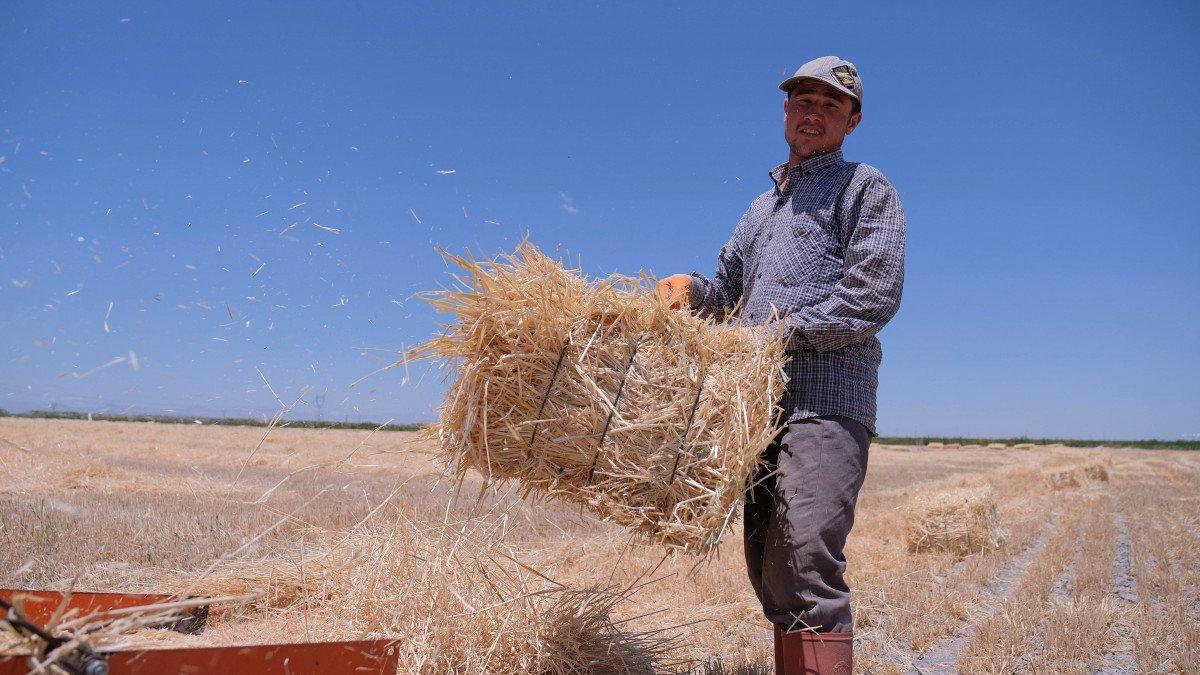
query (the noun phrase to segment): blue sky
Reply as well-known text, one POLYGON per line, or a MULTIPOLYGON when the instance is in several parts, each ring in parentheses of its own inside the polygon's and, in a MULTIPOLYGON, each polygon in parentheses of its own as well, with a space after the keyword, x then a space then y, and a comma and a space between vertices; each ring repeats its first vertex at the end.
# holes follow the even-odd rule
POLYGON ((347 386, 388 357, 359 349, 397 350, 429 337, 439 319, 413 295, 448 283, 436 246, 491 255, 512 249, 525 234, 545 249, 571 255, 588 273, 712 271, 718 249, 750 200, 769 186, 766 171, 786 157, 778 82, 808 58, 834 53, 856 62, 865 82, 864 122, 845 147, 847 158, 881 167, 900 191, 910 221, 907 281, 902 311, 882 334, 880 433, 1157 438, 1200 438, 1200 210, 1200 114, 1200 7, 1194 3, 981 3, 529 4, 263 3, 17 3, 0 16, 0 208, 0 407, 269 416, 279 405, 261 377, 288 403, 309 389, 298 418, 429 421, 444 390, 443 372, 427 367, 379 375, 352 389, 347 386))

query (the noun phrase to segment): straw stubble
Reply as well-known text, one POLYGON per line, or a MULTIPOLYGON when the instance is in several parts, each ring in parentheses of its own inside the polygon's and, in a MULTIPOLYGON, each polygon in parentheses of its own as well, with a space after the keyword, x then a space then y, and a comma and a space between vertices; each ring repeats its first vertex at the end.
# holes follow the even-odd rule
POLYGON ((461 477, 474 468, 491 484, 517 480, 528 494, 584 504, 597 514, 671 548, 710 553, 732 518, 764 450, 777 432, 777 403, 785 387, 783 342, 767 333, 739 330, 670 308, 652 293, 651 279, 614 276, 592 282, 526 243, 516 253, 493 262, 446 256, 465 270, 458 287, 432 294, 429 300, 438 310, 455 315, 443 334, 410 353, 412 357, 450 359, 460 365, 434 432, 441 455, 461 477))

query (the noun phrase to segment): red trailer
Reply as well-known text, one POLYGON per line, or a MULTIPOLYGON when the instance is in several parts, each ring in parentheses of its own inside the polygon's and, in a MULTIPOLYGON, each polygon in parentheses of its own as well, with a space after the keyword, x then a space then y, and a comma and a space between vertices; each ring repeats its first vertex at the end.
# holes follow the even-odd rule
MULTIPOLYGON (((225 675, 342 675, 395 674, 398 667, 398 653, 393 639, 334 642, 244 645, 223 647, 153 648, 144 647, 93 652, 85 647, 73 648, 59 666, 63 672, 82 675, 153 675, 219 673, 225 675)), ((43 654, 63 645, 70 645, 69 639, 50 634, 42 628, 62 603, 66 594, 56 592, 0 589, 0 619, 41 645, 41 653, 0 655, 0 675, 22 675, 35 672, 43 654)), ((137 607, 148 607, 179 600, 172 596, 147 594, 73 593, 67 597, 65 610, 74 612, 72 616, 85 616, 103 619, 106 615, 137 607)), ((158 627, 195 634, 203 630, 207 617, 207 604, 190 609, 188 616, 165 622, 158 627)))

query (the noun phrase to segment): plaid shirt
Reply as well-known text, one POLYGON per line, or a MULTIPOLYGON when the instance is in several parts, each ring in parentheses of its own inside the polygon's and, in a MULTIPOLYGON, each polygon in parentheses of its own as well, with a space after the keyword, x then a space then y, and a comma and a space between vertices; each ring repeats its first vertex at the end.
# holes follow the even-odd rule
POLYGON ((782 406, 790 421, 817 416, 842 415, 859 421, 874 433, 876 421, 876 393, 882 349, 876 334, 893 317, 899 307, 904 273, 905 218, 897 193, 879 170, 864 164, 845 162, 841 150, 805 160, 790 169, 784 164, 770 172, 775 188, 756 198, 739 221, 729 242, 722 248, 716 273, 712 279, 693 271, 692 310, 721 319, 734 315, 742 326, 768 323, 776 310, 781 317, 776 324, 788 333, 788 387, 782 406))

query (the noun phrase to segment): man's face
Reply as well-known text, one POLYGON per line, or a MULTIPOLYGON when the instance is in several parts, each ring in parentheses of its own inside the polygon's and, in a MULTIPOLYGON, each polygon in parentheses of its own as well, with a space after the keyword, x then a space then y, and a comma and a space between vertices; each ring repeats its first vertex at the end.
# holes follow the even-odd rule
POLYGON ((861 112, 854 112, 854 99, 830 86, 817 80, 802 80, 790 91, 784 106, 785 112, 785 138, 791 150, 790 161, 794 162, 828 153, 840 148, 845 136, 852 132, 861 119, 861 112))

